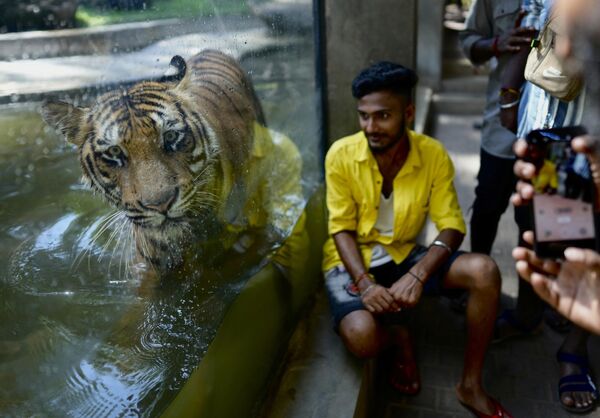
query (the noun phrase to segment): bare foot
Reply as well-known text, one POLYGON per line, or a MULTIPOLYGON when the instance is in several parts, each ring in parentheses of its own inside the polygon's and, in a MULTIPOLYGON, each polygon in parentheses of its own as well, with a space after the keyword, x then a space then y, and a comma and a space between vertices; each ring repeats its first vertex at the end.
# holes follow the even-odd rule
POLYGON ((407 395, 416 395, 420 390, 421 386, 418 368, 414 356, 412 359, 408 359, 403 356, 401 352, 394 354, 390 371, 389 382, 397 391, 407 395))
POLYGON ((496 411, 496 403, 486 394, 481 386, 469 387, 460 382, 455 389, 458 400, 464 405, 476 411, 489 415, 493 415, 496 411))
POLYGON ((393 331, 393 343, 395 350, 390 370, 389 383, 398 391, 404 394, 411 395, 416 395, 420 390, 421 386, 419 374, 412 337, 407 329, 403 327, 395 327, 393 331))

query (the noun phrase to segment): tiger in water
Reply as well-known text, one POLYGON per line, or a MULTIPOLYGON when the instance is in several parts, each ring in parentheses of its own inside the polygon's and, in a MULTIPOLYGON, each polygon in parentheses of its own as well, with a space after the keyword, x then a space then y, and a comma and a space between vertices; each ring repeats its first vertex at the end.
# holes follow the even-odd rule
POLYGON ((188 243, 208 238, 205 231, 215 229, 214 224, 223 225, 239 239, 226 245, 245 247, 249 245, 242 232, 251 228, 268 228, 289 232, 297 218, 290 219, 290 210, 302 200, 300 181, 301 160, 297 149, 290 139, 266 128, 263 112, 250 80, 234 58, 218 51, 206 50, 186 60, 178 56, 172 57, 170 74, 153 81, 144 81, 126 89, 117 89, 100 96, 90 108, 83 108, 62 102, 46 102, 42 108, 42 114, 47 123, 57 129, 71 143, 77 146, 85 183, 120 211, 129 223, 137 251, 144 260, 159 271, 169 270, 181 263, 188 243))

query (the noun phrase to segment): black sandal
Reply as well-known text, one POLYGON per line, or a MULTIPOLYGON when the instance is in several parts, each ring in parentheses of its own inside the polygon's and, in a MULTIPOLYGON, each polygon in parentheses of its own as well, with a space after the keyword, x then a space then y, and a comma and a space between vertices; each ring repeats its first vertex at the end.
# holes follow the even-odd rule
POLYGON ((561 405, 566 411, 577 414, 586 413, 594 409, 600 396, 598 390, 595 385, 589 372, 589 364, 587 358, 575 354, 559 351, 557 354, 557 361, 561 363, 571 363, 576 365, 580 368, 580 373, 571 374, 561 377, 558 384, 558 394, 561 405), (579 407, 566 405, 562 401, 562 395, 566 392, 587 392, 591 393, 594 400, 591 404, 585 407, 579 407))

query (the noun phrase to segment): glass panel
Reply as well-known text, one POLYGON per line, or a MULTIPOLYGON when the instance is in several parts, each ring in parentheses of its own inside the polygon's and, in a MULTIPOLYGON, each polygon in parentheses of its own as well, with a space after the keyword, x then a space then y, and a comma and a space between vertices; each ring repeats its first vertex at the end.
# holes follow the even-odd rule
MULTIPOLYGON (((301 217, 304 205, 322 178, 318 99, 315 84, 312 4, 308 1, 174 0, 20 0, 0 21, 0 88, 0 353, 0 416, 156 416, 162 412, 202 359, 226 311, 252 275, 268 262, 275 263, 284 276, 290 273, 290 259, 302 234, 291 232, 301 217)), ((0 0, 0 9, 7 10, 7 0, 0 0)))

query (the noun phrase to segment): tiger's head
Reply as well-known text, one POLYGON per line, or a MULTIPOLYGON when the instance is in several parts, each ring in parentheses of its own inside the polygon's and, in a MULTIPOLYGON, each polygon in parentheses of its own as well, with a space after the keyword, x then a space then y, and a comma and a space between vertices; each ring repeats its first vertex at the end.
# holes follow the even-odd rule
MULTIPOLYGON (((203 221, 210 221, 222 202, 222 187, 225 165, 237 164, 235 161, 223 161, 232 142, 238 141, 241 149, 249 147, 242 141, 251 141, 251 120, 231 121, 233 133, 227 131, 222 119, 227 119, 226 108, 215 107, 212 103, 229 99, 209 89, 203 89, 196 70, 190 71, 182 58, 175 56, 171 62, 176 72, 157 81, 141 82, 130 88, 112 91, 103 95, 88 109, 61 102, 46 102, 42 109, 42 114, 47 123, 58 129, 67 140, 78 147, 84 182, 105 198, 125 216, 129 223, 138 252, 155 267, 168 268, 180 263, 185 245, 203 221)), ((247 97, 248 103, 237 103, 244 108, 253 108, 252 97, 247 97)), ((240 114, 237 118, 250 119, 247 115, 240 114)), ((224 90, 232 87, 223 85, 224 90)))

